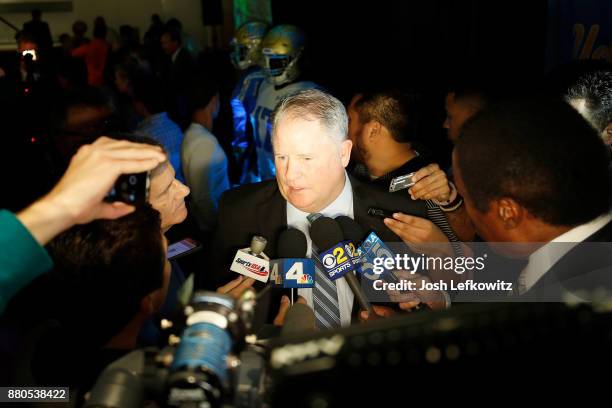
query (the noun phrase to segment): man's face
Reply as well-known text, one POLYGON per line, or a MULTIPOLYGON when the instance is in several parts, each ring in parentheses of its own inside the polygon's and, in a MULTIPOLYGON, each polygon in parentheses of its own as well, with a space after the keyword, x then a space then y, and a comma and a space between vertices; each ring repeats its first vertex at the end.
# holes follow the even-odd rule
POLYGON ((612 122, 606 126, 602 132, 602 137, 606 145, 612 146, 612 122))
POLYGON ((463 197, 465 208, 475 228, 478 235, 486 241, 491 242, 505 242, 510 240, 505 231, 506 231, 499 218, 494 213, 492 206, 490 206, 485 213, 479 211, 474 205, 469 193, 464 185, 461 173, 458 164, 456 150, 453 155, 452 165, 456 188, 458 193, 463 197))
POLYGON ((119 93, 127 95, 131 95, 132 91, 130 82, 125 72, 124 72, 120 70, 116 70, 115 73, 115 84, 119 93))
POLYGON ((183 222, 187 216, 187 210, 184 199, 190 192, 189 188, 175 178, 175 172, 172 166, 167 162, 165 162, 161 171, 151 178, 149 201, 152 207, 160 212, 161 218, 162 230, 166 231, 172 226, 183 222))
POLYGON ((166 33, 161 36, 161 46, 165 54, 170 55, 174 54, 174 52, 178 49, 178 45, 177 42, 173 41, 171 38, 170 34, 166 33))
POLYGON ((477 110, 469 106, 469 104, 461 100, 456 100, 454 92, 451 92, 446 95, 445 106, 447 115, 443 126, 447 131, 448 137, 451 142, 455 143, 459 137, 462 128, 466 121, 476 114, 477 110))
POLYGON ((355 106, 356 102, 361 98, 361 95, 355 95, 353 98, 349 106, 348 111, 349 122, 348 131, 349 138, 353 144, 352 155, 353 159, 362 164, 367 156, 367 152, 364 141, 366 126, 362 123, 358 112, 355 106))
POLYGON ((352 143, 348 139, 339 144, 332 139, 325 128, 320 125, 318 121, 309 121, 289 116, 281 120, 274 132, 273 138, 276 170, 276 176, 280 192, 285 199, 297 208, 305 212, 312 213, 323 209, 336 199, 344 187, 345 179, 345 168, 349 161, 352 143))

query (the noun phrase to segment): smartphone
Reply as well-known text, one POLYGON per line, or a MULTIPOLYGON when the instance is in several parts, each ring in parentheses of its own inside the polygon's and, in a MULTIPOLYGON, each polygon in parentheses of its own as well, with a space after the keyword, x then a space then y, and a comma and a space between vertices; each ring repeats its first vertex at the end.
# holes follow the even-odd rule
POLYGON ((202 249, 202 244, 198 242, 191 238, 186 238, 178 242, 172 244, 168 246, 168 252, 167 256, 168 260, 174 260, 193 253, 201 249, 202 249))
POLYGON ((145 172, 141 173, 129 174, 122 175, 118 178, 109 194, 105 197, 105 201, 110 202, 120 201, 132 205, 141 205, 148 202, 148 198, 150 185, 150 177, 149 172, 145 172))
POLYGON ((393 218, 393 214, 398 211, 391 211, 379 208, 374 207, 370 207, 367 212, 369 216, 377 217, 381 219, 388 218, 393 218))

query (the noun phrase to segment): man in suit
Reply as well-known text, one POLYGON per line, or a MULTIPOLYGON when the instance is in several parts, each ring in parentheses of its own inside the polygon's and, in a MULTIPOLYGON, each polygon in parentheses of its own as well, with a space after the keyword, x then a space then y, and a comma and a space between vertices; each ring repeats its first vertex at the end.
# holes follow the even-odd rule
MULTIPOLYGON (((273 259, 277 256, 276 250, 278 235, 289 226, 304 231, 308 241, 308 256, 312 253, 307 215, 317 213, 330 217, 346 215, 354 219, 366 230, 374 230, 386 242, 402 242, 380 219, 369 216, 367 212, 369 207, 377 207, 401 213, 405 217, 427 217, 427 210, 424 202, 391 195, 363 184, 348 176, 345 170, 350 158, 352 143, 347 137, 348 121, 346 110, 340 101, 330 95, 318 90, 305 90, 283 99, 274 112, 272 133, 276 170, 276 179, 256 184, 245 185, 225 193, 220 200, 218 227, 213 241, 212 268, 201 276, 200 286, 216 287, 230 280, 235 275, 228 270, 236 250, 246 247, 254 235, 262 235, 269 241, 264 253, 273 259)), ((337 280, 335 285, 335 292, 329 295, 335 308, 330 326, 324 324, 319 327, 347 326, 356 315, 353 309, 353 296, 344 280, 337 280)), ((318 299, 325 295, 317 295, 319 274, 314 289, 301 289, 297 292, 305 298, 307 303, 318 313, 318 299)), ((277 305, 278 293, 272 299, 272 305, 277 305)))
POLYGON ((609 291, 612 286, 612 252, 609 246, 601 243, 612 241, 612 216, 610 212, 612 191, 608 174, 609 156, 601 139, 583 118, 566 103, 556 100, 524 99, 500 103, 484 111, 466 125, 453 153, 453 167, 457 188, 464 198, 467 211, 479 235, 488 242, 519 243, 523 245, 495 245, 493 249, 500 249, 509 257, 528 259, 528 263, 514 283, 514 292, 529 300, 546 301, 559 301, 573 295, 584 299, 582 292, 590 292, 602 286, 609 291))
POLYGON ((167 57, 161 75, 166 88, 164 91, 166 100, 167 108, 171 118, 180 125, 181 129, 185 129, 190 123, 190 118, 188 117, 187 110, 186 94, 192 83, 195 73, 195 61, 187 49, 183 45, 181 32, 172 28, 167 28, 160 38, 161 46, 167 57))

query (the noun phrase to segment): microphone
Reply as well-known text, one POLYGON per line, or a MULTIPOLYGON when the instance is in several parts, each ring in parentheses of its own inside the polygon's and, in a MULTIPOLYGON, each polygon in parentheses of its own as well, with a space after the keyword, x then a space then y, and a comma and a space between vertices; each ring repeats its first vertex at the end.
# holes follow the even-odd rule
POLYGON ((238 250, 230 267, 231 271, 235 272, 262 282, 267 282, 270 274, 269 263, 269 258, 263 251, 267 245, 267 241, 264 237, 258 236, 254 236, 251 241, 250 247, 238 250))
MULTIPOLYGON (((358 248, 359 260, 361 263, 361 273, 363 277, 373 280, 380 278, 389 283, 398 283, 401 281, 393 271, 386 271, 379 275, 374 272, 374 258, 380 258, 384 259, 389 258, 394 258, 394 254, 390 249, 374 231, 371 231, 358 248)), ((338 223, 345 228, 350 237, 363 236, 363 230, 360 225, 348 217, 345 217, 338 223)), ((430 310, 430 306, 422 302, 413 309, 415 311, 430 310)))
POLYGON ((313 309, 306 304, 298 303, 294 303, 288 310, 285 319, 283 327, 281 331, 281 337, 283 337, 295 334, 307 332, 311 332, 316 330, 316 321, 313 309))
MULTIPOLYGON (((344 239, 349 241, 347 245, 351 251, 350 257, 355 266, 355 270, 359 273, 361 273, 361 266, 363 262, 361 255, 356 247, 359 243, 364 235, 363 229, 358 223, 348 216, 339 216, 335 219, 338 224, 343 234, 344 239)), ((368 311, 370 316, 374 316, 371 304, 365 295, 356 276, 352 274, 347 274, 345 277, 361 309, 368 311)))
POLYGON ((368 312, 370 316, 374 316, 373 310, 371 305, 364 295, 354 274, 355 266, 352 259, 354 252, 351 248, 352 242, 344 241, 344 235, 337 221, 327 217, 320 217, 313 222, 310 229, 310 235, 313 242, 320 251, 318 257, 321 261, 324 271, 331 280, 335 280, 344 277, 355 297, 360 307, 368 312))
POLYGON ((277 245, 277 253, 279 258, 270 262, 271 276, 271 283, 288 288, 305 288, 314 286, 315 269, 313 260, 306 258, 307 248, 307 241, 304 233, 297 229, 293 228, 289 228, 280 234, 277 245))

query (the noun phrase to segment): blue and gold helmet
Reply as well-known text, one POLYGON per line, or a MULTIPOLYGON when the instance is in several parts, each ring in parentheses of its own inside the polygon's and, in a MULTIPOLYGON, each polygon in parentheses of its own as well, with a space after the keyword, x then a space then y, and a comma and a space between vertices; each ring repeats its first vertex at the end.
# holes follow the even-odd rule
POLYGON ((291 25, 280 25, 271 29, 265 37, 263 43, 264 68, 270 80, 276 85, 282 85, 294 81, 299 75, 298 61, 304 47, 305 39, 304 33, 298 27, 291 25))
POLYGON ((268 24, 263 22, 254 21, 247 22, 240 26, 236 32, 234 37, 231 42, 233 50, 231 56, 232 61, 238 69, 243 70, 255 65, 262 65, 263 61, 261 52, 263 39, 268 29, 268 24))

